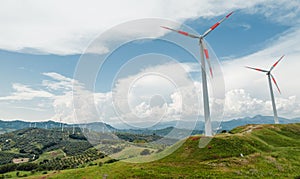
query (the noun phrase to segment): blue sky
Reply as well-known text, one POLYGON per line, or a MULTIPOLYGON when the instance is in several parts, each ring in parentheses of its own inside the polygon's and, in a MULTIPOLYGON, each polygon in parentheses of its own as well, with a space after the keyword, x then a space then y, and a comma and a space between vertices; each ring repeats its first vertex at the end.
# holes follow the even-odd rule
MULTIPOLYGON (((299 3, 273 0, 269 2, 259 1, 248 2, 238 1, 230 3, 205 1, 199 2, 195 1, 193 6, 171 1, 167 9, 164 2, 157 1, 135 4, 135 8, 125 4, 121 11, 110 2, 100 4, 95 1, 84 4, 75 2, 72 9, 65 8, 69 2, 64 5, 48 1, 44 4, 32 1, 25 2, 16 6, 16 2, 4 1, 0 3, 2 8, 7 8, 0 13, 0 23, 3 28, 0 32, 0 83, 0 119, 7 120, 19 119, 28 121, 51 120, 63 120, 67 122, 74 122, 74 114, 72 92, 72 87, 77 86, 86 95, 95 95, 95 104, 85 103, 79 104, 86 110, 92 109, 90 113, 95 113, 94 106, 98 109, 97 116, 86 114, 81 116, 90 116, 91 120, 103 120, 109 122, 116 122, 120 118, 130 118, 126 111, 120 116, 113 110, 113 92, 130 95, 127 88, 135 82, 139 85, 143 84, 142 91, 135 91, 134 97, 139 99, 132 99, 127 103, 132 106, 135 116, 144 115, 156 111, 158 116, 166 112, 170 115, 166 120, 178 119, 179 114, 183 118, 191 119, 198 112, 191 110, 190 114, 185 114, 183 104, 176 100, 186 98, 187 104, 192 103, 187 96, 192 96, 187 91, 195 91, 201 93, 199 87, 201 83, 198 63, 189 52, 175 44, 160 39, 165 36, 181 39, 181 35, 173 34, 158 27, 148 28, 147 24, 139 29, 127 29, 109 39, 98 50, 96 57, 107 57, 98 75, 93 89, 85 88, 83 82, 73 78, 81 55, 87 49, 88 45, 104 33, 109 31, 119 24, 142 18, 161 18, 177 22, 184 25, 171 27, 190 31, 189 27, 200 34, 231 11, 236 11, 233 15, 207 36, 206 40, 212 48, 221 63, 225 85, 223 111, 224 120, 260 114, 272 116, 267 81, 264 75, 243 69, 245 65, 269 68, 283 53, 287 56, 273 72, 283 92, 280 96, 275 90, 279 116, 291 118, 300 116, 299 85, 291 79, 295 77, 290 73, 299 63, 296 59, 300 57, 299 48, 299 3), (186 85, 181 88, 187 90, 180 93, 171 84, 161 83, 166 79, 156 76, 147 77, 144 81, 138 81, 143 75, 162 71, 171 71, 176 81, 186 85), (162 110, 159 106, 151 106, 148 98, 160 92, 164 92, 162 96, 167 102, 162 110), (125 39, 134 41, 124 44, 116 49, 110 49, 110 43, 119 44, 122 40, 123 33, 129 34, 125 39), (131 39, 131 34, 145 33, 155 38, 141 40, 131 39), (187 72, 183 73, 172 66, 175 59, 187 72), (143 90, 150 92, 146 95, 141 96, 143 90), (70 16, 79 11, 79 15, 70 16), (25 14, 31 8, 30 13, 25 14), (157 56, 152 54, 162 54, 157 56)), ((197 46, 198 42, 192 39, 187 39, 188 43, 197 46)), ((89 69, 85 70, 88 77, 89 69)))
MULTIPOLYGON (((223 23, 222 28, 216 29, 213 35, 208 35, 207 40, 221 59, 228 57, 239 57, 251 54, 263 48, 267 45, 268 40, 272 39, 277 35, 287 30, 290 26, 284 24, 280 24, 264 17, 262 14, 247 14, 241 10, 237 10, 231 18, 229 23, 223 23)), ((211 24, 213 24, 221 18, 219 17, 215 17, 207 20, 201 18, 191 21, 187 21, 186 24, 190 26, 199 32, 203 32, 210 27, 211 24), (201 22, 200 25, 196 22, 201 22)))

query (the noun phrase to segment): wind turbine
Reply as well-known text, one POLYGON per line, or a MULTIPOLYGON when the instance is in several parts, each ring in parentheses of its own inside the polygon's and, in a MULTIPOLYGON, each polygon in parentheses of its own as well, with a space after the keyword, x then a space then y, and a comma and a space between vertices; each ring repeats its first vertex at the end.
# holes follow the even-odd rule
POLYGON ((75 134, 75 124, 73 124, 73 129, 72 134, 75 134))
POLYGON ((280 59, 275 62, 272 66, 269 71, 267 70, 260 69, 258 68, 254 68, 246 66, 246 68, 252 69, 258 71, 266 73, 266 74, 268 77, 268 79, 270 91, 272 104, 274 116, 274 120, 275 124, 279 124, 279 122, 277 112, 274 96, 273 91, 271 79, 272 77, 272 80, 276 86, 278 90, 278 91, 281 95, 281 92, 274 77, 271 73, 271 72, 283 58, 284 56, 284 55, 280 57, 280 59))
POLYGON ((64 129, 64 125, 62 121, 62 118, 60 116, 61 129, 62 133, 64 129))
POLYGON ((217 27, 230 16, 233 12, 231 12, 222 19, 216 23, 212 26, 200 36, 192 34, 189 33, 184 31, 172 29, 168 27, 162 26, 161 27, 178 33, 189 37, 199 39, 199 43, 201 55, 202 76, 202 80, 203 98, 204 108, 205 128, 205 136, 212 136, 212 130, 210 114, 209 101, 208 96, 207 81, 205 69, 206 69, 205 64, 205 58, 208 64, 210 73, 213 78, 213 73, 210 61, 208 50, 205 42, 204 39, 207 35, 217 27))

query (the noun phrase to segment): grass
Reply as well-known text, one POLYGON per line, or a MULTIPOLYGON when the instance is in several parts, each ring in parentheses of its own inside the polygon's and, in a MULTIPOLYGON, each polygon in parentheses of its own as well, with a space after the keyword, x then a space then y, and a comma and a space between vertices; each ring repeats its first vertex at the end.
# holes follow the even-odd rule
POLYGON ((104 164, 101 166, 93 166, 82 168, 48 172, 46 175, 38 175, 41 173, 37 173, 27 178, 39 178, 43 177, 59 179, 68 178, 83 178, 87 179, 92 178, 101 178, 106 175, 110 178, 199 178, 203 177, 208 178, 294 178, 300 175, 300 143, 299 139, 300 135, 300 124, 275 125, 249 125, 237 128, 230 132, 234 134, 220 134, 214 137, 208 145, 203 148, 199 148, 199 136, 195 137, 193 136, 186 139, 180 147, 168 156, 159 160, 147 163, 128 163, 121 161, 109 164, 104 164))
POLYGON ((60 149, 52 151, 49 152, 46 152, 39 156, 39 158, 35 161, 34 162, 38 163, 42 161, 47 159, 48 160, 49 160, 57 158, 62 158, 66 156, 66 154, 60 149))

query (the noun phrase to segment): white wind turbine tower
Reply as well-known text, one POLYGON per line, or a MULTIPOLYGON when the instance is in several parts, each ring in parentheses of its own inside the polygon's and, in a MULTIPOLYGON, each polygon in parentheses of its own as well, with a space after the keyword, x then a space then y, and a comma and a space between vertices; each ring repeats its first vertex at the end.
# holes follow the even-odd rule
POLYGON ((62 121, 62 118, 60 116, 61 129, 62 133, 64 129, 64 125, 62 121))
POLYGON ((204 39, 207 35, 217 27, 230 16, 233 12, 231 12, 218 22, 216 23, 212 26, 200 36, 192 34, 189 33, 184 31, 171 29, 172 28, 161 26, 161 27, 178 33, 192 38, 196 38, 199 39, 200 50, 201 56, 202 76, 202 80, 203 98, 204 108, 205 128, 205 136, 212 136, 212 128, 210 115, 210 111, 208 95, 207 81, 205 69, 206 69, 205 64, 205 58, 208 64, 211 76, 213 76, 212 68, 210 62, 208 50, 206 45, 204 39))
POLYGON ((269 71, 267 70, 260 69, 258 68, 254 68, 246 66, 246 68, 252 69, 258 71, 266 73, 267 77, 268 75, 268 80, 269 84, 270 92, 272 104, 274 116, 274 120, 275 124, 279 124, 279 122, 277 112, 274 96, 273 91, 271 79, 271 77, 273 81, 277 88, 280 94, 281 92, 274 77, 271 73, 271 72, 282 59, 284 56, 283 54, 280 59, 273 64, 269 71))

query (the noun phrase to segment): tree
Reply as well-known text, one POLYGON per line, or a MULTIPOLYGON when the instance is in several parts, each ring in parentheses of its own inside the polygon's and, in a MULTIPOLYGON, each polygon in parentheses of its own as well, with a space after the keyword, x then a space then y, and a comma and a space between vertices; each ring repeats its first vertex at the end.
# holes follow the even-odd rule
POLYGON ((149 155, 150 154, 150 150, 149 149, 145 149, 139 154, 142 155, 149 155))

